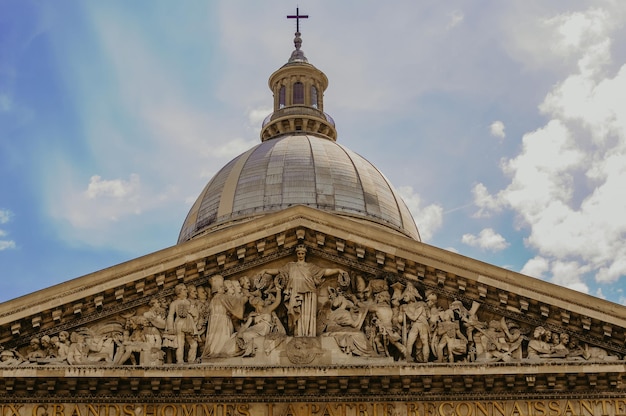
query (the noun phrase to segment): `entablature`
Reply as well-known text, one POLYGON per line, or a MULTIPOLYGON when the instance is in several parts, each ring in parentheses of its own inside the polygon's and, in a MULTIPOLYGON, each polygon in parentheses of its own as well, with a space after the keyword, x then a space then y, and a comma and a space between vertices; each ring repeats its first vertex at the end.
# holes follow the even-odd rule
POLYGON ((595 397, 608 394, 612 397, 626 397, 623 378, 626 373, 624 365, 598 362, 583 364, 544 365, 539 366, 520 363, 478 364, 459 365, 439 364, 368 367, 314 367, 264 368, 251 366, 241 367, 208 367, 189 365, 174 368, 170 366, 143 368, 82 366, 78 368, 58 367, 27 367, 0 371, 0 401, 19 403, 21 399, 37 397, 39 402, 58 401, 64 396, 76 400, 87 397, 97 400, 121 401, 170 400, 175 397, 174 402, 202 397, 226 401, 232 400, 265 401, 280 396, 282 401, 288 398, 315 397, 319 399, 342 398, 352 400, 375 392, 377 399, 427 400, 448 399, 452 393, 456 400, 510 399, 564 397, 595 397))

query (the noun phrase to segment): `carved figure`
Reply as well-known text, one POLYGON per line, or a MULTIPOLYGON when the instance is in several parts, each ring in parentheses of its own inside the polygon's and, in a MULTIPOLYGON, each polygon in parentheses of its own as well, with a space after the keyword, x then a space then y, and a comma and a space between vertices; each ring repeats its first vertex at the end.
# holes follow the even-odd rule
POLYGON ((200 285, 197 289, 198 297, 197 302, 198 316, 196 322, 198 332, 202 338, 205 333, 206 335, 206 326, 208 322, 209 314, 209 305, 208 294, 205 288, 200 285))
MULTIPOLYGON (((160 305, 163 309, 164 316, 163 317, 165 323, 164 326, 164 330, 162 330, 162 348, 165 353, 165 362, 170 364, 176 362, 176 352, 178 344, 177 337, 176 333, 170 333, 167 329, 167 316, 169 312, 169 307, 171 303, 172 299, 160 299, 159 302, 160 305)), ((154 305, 154 311, 156 315, 161 313, 159 306, 154 305)), ((159 321, 158 317, 155 322, 159 321)), ((150 314, 150 311, 147 312, 150 314)))
MULTIPOLYGON (((268 305, 261 297, 254 297, 250 300, 250 304, 254 307, 255 311, 251 313, 236 335, 237 346, 241 351, 243 357, 256 355, 256 348, 254 342, 255 338, 260 337, 265 337, 271 334, 278 335, 285 335, 286 333, 284 328, 274 312, 281 302, 281 291, 278 286, 275 300, 268 305)), ((272 339, 268 339, 265 346, 265 353, 269 353, 272 347, 271 343, 272 339)))
POLYGON ((56 359, 57 355, 57 348, 56 344, 52 341, 51 337, 47 335, 45 335, 41 337, 41 348, 45 353, 45 358, 50 359, 56 359))
POLYGON ((123 333, 121 340, 118 341, 118 346, 116 354, 112 362, 117 365, 123 364, 124 362, 130 358, 132 365, 137 365, 137 361, 133 353, 137 352, 141 352, 144 340, 138 332, 131 334, 131 331, 127 329, 123 333))
POLYGON ((58 333, 57 348, 57 355, 60 361, 67 359, 68 351, 71 344, 69 337, 69 333, 66 331, 62 331, 58 333))
POLYGON ((143 365, 153 365, 162 363, 164 354, 161 350, 161 337, 159 331, 150 325, 148 319, 143 316, 132 316, 127 322, 122 341, 118 344, 118 348, 112 363, 119 365, 123 364, 130 359, 132 365, 142 364, 143 365), (136 354, 140 355, 138 362, 136 354))
POLYGON ((41 346, 41 342, 39 338, 35 337, 31 339, 30 344, 28 348, 26 356, 29 361, 37 361, 38 359, 42 359, 46 357, 46 352, 41 346))
POLYGON ((357 300, 362 302, 363 301, 370 300, 371 298, 371 291, 367 285, 366 284, 364 279, 361 275, 357 275, 356 278, 356 298, 357 300))
POLYGON ((454 311, 460 307, 454 301, 450 308, 437 314, 435 334, 432 341, 433 347, 433 352, 436 357, 438 362, 443 362, 445 358, 445 352, 447 349, 447 357, 449 362, 454 362, 456 356, 466 356, 468 340, 462 333, 460 329, 460 325, 459 321, 455 319, 454 311))
POLYGON ((234 334, 234 328, 232 317, 240 320, 243 319, 245 305, 247 301, 246 297, 227 294, 225 290, 225 282, 223 276, 219 275, 215 275, 210 278, 213 296, 209 304, 209 321, 207 325, 207 330, 205 346, 202 357, 205 358, 236 355, 236 351, 232 349, 226 352, 225 347, 234 334))
POLYGON ((345 354, 360 356, 370 356, 374 355, 374 351, 365 333, 360 330, 368 314, 368 307, 357 307, 351 300, 347 299, 343 292, 340 288, 329 287, 329 303, 322 331, 332 335, 340 348, 345 354))
POLYGON ((234 281, 229 280, 225 280, 224 283, 225 290, 227 295, 233 296, 237 294, 236 287, 234 281))
POLYGON ((507 362, 519 358, 520 348, 523 339, 518 327, 511 325, 511 333, 504 318, 500 321, 492 320, 486 327, 478 325, 474 328, 478 331, 475 337, 477 355, 475 361, 489 362, 502 361, 507 362))
POLYGON ((374 317, 373 321, 376 329, 376 334, 374 340, 374 347, 377 352, 386 356, 390 356, 388 345, 392 345, 396 347, 399 352, 402 356, 406 356, 406 350, 401 341, 401 336, 394 330, 392 321, 393 317, 393 311, 391 307, 391 297, 388 291, 384 290, 374 294, 375 303, 371 308, 374 313, 374 317))
POLYGON ((588 360, 612 361, 616 361, 620 359, 620 357, 616 355, 611 354, 605 349, 600 347, 590 346, 586 343, 584 346, 584 353, 583 357, 588 360))
POLYGON ((541 326, 535 328, 533 334, 533 338, 529 341, 527 349, 527 359, 538 359, 547 357, 551 352, 551 346, 545 341, 545 337, 547 332, 545 328, 541 326))
POLYGON ((250 300, 253 296, 257 296, 260 294, 260 290, 256 293, 252 293, 251 287, 252 287, 251 281, 249 277, 244 275, 240 277, 238 281, 241 289, 241 293, 250 300))
POLYGON ((580 345, 577 339, 573 337, 572 337, 569 342, 568 347, 569 352, 568 355, 568 359, 573 360, 581 360, 585 359, 584 356, 584 350, 580 345))
POLYGON ((527 338, 523 336, 519 326, 520 325, 513 321, 507 321, 503 316, 502 321, 502 328, 506 336, 506 340, 508 344, 508 353, 511 358, 517 360, 521 360, 523 355, 522 354, 522 342, 527 338))
POLYGON ((288 263, 281 269, 266 270, 263 272, 275 276, 279 274, 286 276, 285 297, 288 301, 287 306, 290 333, 297 337, 315 337, 317 324, 317 291, 320 284, 328 277, 339 274, 344 281, 349 281, 349 274, 343 270, 331 268, 322 268, 305 261, 307 250, 304 245, 298 245, 296 249, 297 261, 288 263))
POLYGON ((340 289, 329 287, 329 309, 325 320, 326 322, 321 329, 324 332, 333 332, 349 328, 359 329, 362 325, 367 314, 367 310, 363 311, 347 298, 340 289))
POLYGON ((428 362, 430 354, 430 347, 429 340, 430 336, 428 319, 429 317, 429 310, 427 304, 423 301, 421 296, 413 284, 408 283, 406 288, 402 294, 401 298, 404 303, 399 308, 399 314, 398 318, 401 322, 403 330, 403 334, 407 334, 405 338, 406 354, 406 359, 413 362, 415 359, 413 352, 416 341, 419 339, 421 343, 421 355, 418 355, 417 361, 424 362, 428 362))
POLYGON ((161 302, 158 298, 152 298, 149 302, 150 309, 142 314, 150 323, 154 327, 162 330, 166 329, 167 323, 167 313, 161 302))
POLYGON ((24 360, 20 358, 17 357, 15 352, 11 350, 2 350, 0 353, 0 367, 4 367, 15 366, 20 364, 24 362, 24 360))
POLYGON ((267 271, 262 271, 254 277, 252 286, 256 289, 251 295, 257 296, 261 296, 272 301, 274 297, 275 299, 276 287, 275 281, 280 279, 275 279, 273 275, 265 272, 267 271))
POLYGON ((195 319, 198 315, 198 312, 192 303, 188 298, 188 288, 182 283, 175 286, 175 292, 177 297, 169 306, 169 310, 166 323, 166 332, 175 336, 176 362, 181 363, 185 362, 184 359, 185 346, 188 345, 187 362, 194 362, 197 356, 198 340, 198 336, 195 319))
POLYGON ((70 336, 71 343, 68 350, 67 360, 70 365, 88 363, 89 361, 88 359, 89 349, 87 345, 85 337, 82 333, 77 332, 73 332, 70 336))
POLYGON ((563 359, 567 357, 569 353, 569 347, 568 349, 569 339, 569 335, 566 333, 559 334, 555 332, 552 335, 552 343, 553 341, 551 357, 554 358, 558 358, 563 359))

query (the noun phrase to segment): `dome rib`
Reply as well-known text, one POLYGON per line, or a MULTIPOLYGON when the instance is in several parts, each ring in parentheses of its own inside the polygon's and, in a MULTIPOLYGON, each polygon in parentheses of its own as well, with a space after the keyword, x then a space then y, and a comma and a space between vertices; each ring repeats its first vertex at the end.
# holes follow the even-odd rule
MULTIPOLYGON (((386 182, 388 187, 389 188, 394 199, 399 213, 400 213, 403 226, 408 223, 414 223, 413 217, 405 203, 386 176, 374 165, 372 163, 372 166, 380 175, 386 182)), ((418 238, 421 242, 421 238, 419 235, 419 230, 416 230, 418 234, 418 238)))
POLYGON ((315 198, 315 203, 318 207, 319 206, 318 177, 318 168, 317 166, 315 153, 313 150, 313 146, 311 140, 308 140, 309 148, 310 155, 313 162, 313 169, 314 173, 313 178, 314 182, 315 194, 314 192, 315 198))
POLYGON ((226 179, 217 211, 217 219, 232 212, 235 204, 235 196, 237 195, 237 191, 240 184, 240 176, 251 154, 254 153, 259 146, 255 146, 243 154, 236 160, 235 164, 226 179))
POLYGON ((365 170, 359 168, 353 157, 350 154, 343 146, 339 145, 339 146, 344 152, 354 167, 354 171, 361 185, 361 189, 363 192, 363 200, 365 204, 365 212, 366 212, 375 216, 378 215, 382 220, 382 216, 380 210, 380 205, 378 199, 378 195, 367 191, 370 190, 376 190, 370 178, 366 174, 365 170))

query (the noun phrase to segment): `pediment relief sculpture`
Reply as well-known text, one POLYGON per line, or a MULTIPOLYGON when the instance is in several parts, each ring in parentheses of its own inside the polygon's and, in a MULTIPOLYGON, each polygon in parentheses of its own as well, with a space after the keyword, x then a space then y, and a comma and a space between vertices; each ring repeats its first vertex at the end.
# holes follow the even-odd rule
POLYGON ((296 247, 296 260, 241 276, 212 275, 208 280, 208 286, 179 283, 172 298, 153 296, 146 305, 81 328, 32 338, 30 344, 16 348, 1 348, 0 367, 40 365, 113 365, 159 366, 168 364, 235 365, 367 364, 372 362, 387 363, 394 361, 410 363, 481 363, 523 361, 554 362, 563 361, 622 360, 618 354, 582 341, 573 333, 563 330, 559 332, 542 325, 533 325, 500 315, 474 301, 467 302, 447 297, 435 288, 393 275, 373 276, 307 261, 307 248, 302 245, 296 247))

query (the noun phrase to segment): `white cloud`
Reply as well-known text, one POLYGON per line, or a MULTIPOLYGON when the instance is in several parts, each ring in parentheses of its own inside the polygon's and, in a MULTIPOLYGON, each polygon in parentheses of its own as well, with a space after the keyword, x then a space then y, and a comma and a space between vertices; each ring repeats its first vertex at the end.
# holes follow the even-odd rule
POLYGON ((13 103, 11 98, 9 95, 5 94, 0 94, 0 112, 7 112, 11 111, 13 107, 13 103))
POLYGON ((259 139, 251 140, 247 140, 238 138, 227 141, 216 147, 212 150, 212 154, 217 157, 221 157, 232 158, 248 150, 255 145, 259 144, 260 140, 259 139))
POLYGON ((553 276, 551 280, 554 283, 584 293, 589 293, 589 286, 583 281, 584 275, 590 268, 577 261, 561 260, 556 260, 552 262, 551 269, 553 276))
POLYGON ((256 131, 260 133, 262 127, 262 123, 267 116, 273 112, 273 108, 266 106, 262 106, 257 108, 250 110, 248 114, 248 120, 252 128, 256 131))
POLYGON ((582 55, 578 61, 578 65, 581 73, 590 74, 608 62, 608 47, 611 41, 607 36, 613 25, 608 12, 599 8, 593 8, 583 12, 570 12, 561 14, 546 21, 547 25, 555 28, 556 40, 552 45, 552 49, 556 54, 561 56, 582 55))
POLYGON ((131 174, 128 180, 120 179, 106 180, 97 175, 92 176, 88 185, 80 190, 76 189, 69 183, 65 183, 65 188, 62 192, 65 196, 62 202, 52 207, 54 217, 67 221, 72 225, 74 229, 64 229, 68 234, 87 229, 95 230, 100 228, 104 230, 112 223, 130 216, 135 216, 155 203, 155 198, 143 193, 139 175, 131 174))
MULTIPOLYGON (((0 228, 0 251, 8 249, 13 249, 17 246, 14 240, 3 239, 9 234, 5 231, 0 228)), ((11 219, 13 215, 11 211, 4 209, 0 209, 0 224, 4 224, 8 223, 11 219)))
POLYGON ((522 272, 550 278, 552 282, 586 293, 590 291, 585 279, 594 275, 597 282, 612 283, 626 275, 626 214, 626 200, 623 189, 626 182, 626 95, 626 64, 609 76, 607 64, 611 62, 611 32, 615 25, 608 11, 592 8, 584 12, 564 13, 546 21, 555 35, 546 37, 547 42, 556 54, 573 60, 571 73, 552 88, 539 108, 549 120, 543 127, 524 135, 521 153, 502 164, 502 169, 512 179, 507 187, 494 195, 487 195, 484 186, 474 187, 475 202, 481 215, 506 207, 512 209, 530 233, 524 242, 538 254, 524 266, 522 272))
POLYGON ((443 211, 442 207, 436 204, 432 204, 424 207, 422 205, 421 197, 415 192, 411 186, 402 186, 397 189, 413 216, 417 225, 421 239, 425 242, 432 238, 435 232, 442 226, 443 220, 443 211))
POLYGON ((12 240, 0 240, 0 251, 2 251, 8 249, 12 249, 16 248, 16 245, 14 241, 12 240))
POLYGON ((10 220, 13 215, 11 211, 4 209, 0 209, 0 224, 4 224, 10 221, 10 220))
POLYGON ((546 272, 550 271, 550 264, 549 260, 545 258, 540 256, 536 256, 526 262, 520 272, 527 275, 538 278, 544 278, 546 272))
POLYGON ((626 251, 623 247, 618 251, 620 251, 619 256, 620 256, 606 266, 600 267, 596 275, 596 281, 603 283, 611 283, 616 281, 622 276, 626 276, 626 258, 623 256, 626 255, 626 251))
POLYGON ((456 10, 452 11, 449 15, 449 21, 446 27, 447 29, 451 29, 463 22, 464 18, 464 13, 460 10, 456 10))
POLYGON ((103 180, 98 174, 91 177, 90 182, 84 194, 90 199, 101 197, 115 198, 120 199, 132 196, 139 190, 140 184, 140 180, 138 175, 132 174, 129 181, 120 179, 110 180, 103 180))
POLYGON ((498 120, 499 121, 494 121, 490 126, 490 134, 495 137, 500 139, 504 139, 506 137, 505 130, 505 126, 503 122, 498 120))
POLYGON ((464 234, 461 241, 465 244, 474 247, 478 247, 485 250, 494 251, 500 251, 508 247, 509 244, 504 237, 496 232, 491 227, 481 230, 478 236, 471 234, 464 234))
POLYGON ((476 184, 472 190, 473 198, 474 203, 479 209, 473 216, 477 218, 486 217, 490 217, 492 212, 497 212, 501 210, 501 203, 494 197, 490 195, 486 187, 481 183, 476 184))

